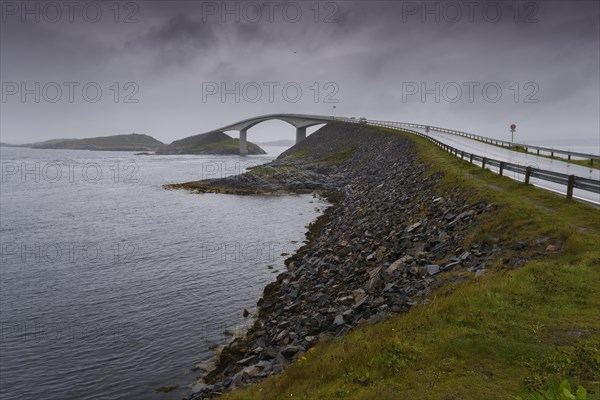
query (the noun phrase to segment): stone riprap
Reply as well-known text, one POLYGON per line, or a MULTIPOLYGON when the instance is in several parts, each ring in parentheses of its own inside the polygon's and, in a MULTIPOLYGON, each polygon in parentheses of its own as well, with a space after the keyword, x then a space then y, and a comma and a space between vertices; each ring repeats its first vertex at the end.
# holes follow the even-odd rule
POLYGON ((201 192, 244 194, 318 193, 329 198, 332 204, 309 229, 306 245, 286 261, 287 271, 278 275, 277 280, 265 288, 263 296, 258 302, 258 317, 245 337, 236 339, 221 351, 214 369, 203 376, 201 382, 193 386, 190 399, 211 398, 237 387, 257 382, 281 371, 319 341, 345 334, 358 324, 380 321, 391 313, 400 313, 415 305, 428 302, 428 294, 442 283, 439 279, 446 271, 462 269, 472 271, 471 277, 482 274, 500 250, 498 245, 484 245, 476 241, 463 249, 464 238, 473 228, 479 215, 491 209, 486 203, 469 204, 459 186, 441 194, 435 189, 441 173, 429 174, 426 166, 419 161, 415 143, 406 137, 360 124, 328 124, 284 153, 276 160, 239 176, 170 186, 201 192))

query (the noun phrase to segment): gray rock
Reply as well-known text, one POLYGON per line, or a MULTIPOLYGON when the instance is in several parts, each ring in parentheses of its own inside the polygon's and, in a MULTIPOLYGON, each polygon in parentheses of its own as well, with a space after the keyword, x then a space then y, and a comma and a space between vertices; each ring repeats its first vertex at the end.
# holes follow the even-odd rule
POLYGON ((242 359, 237 362, 237 364, 244 366, 247 366, 255 364, 259 362, 259 358, 257 356, 253 355, 246 358, 242 359))
POLYGON ((440 268, 438 265, 432 264, 426 266, 428 275, 434 275, 440 272, 440 268))
POLYGON ((197 384, 193 385, 191 391, 192 395, 195 395, 205 393, 211 390, 213 386, 202 383, 195 383, 197 384))
POLYGON ((355 289, 357 290, 353 290, 352 293, 354 297, 354 302, 357 304, 364 299, 364 298, 366 294, 364 290, 362 289, 355 289))
POLYGON ((370 300, 369 296, 366 296, 359 301, 353 306, 354 309, 358 309, 365 304, 370 300))
POLYGON ((443 268, 443 270, 446 271, 450 270, 457 266, 461 264, 460 260, 446 264, 443 268))
POLYGON ((231 387, 235 387, 241 383, 243 378, 243 372, 241 371, 239 372, 233 376, 233 377, 230 384, 231 387))
POLYGON ((350 305, 354 303, 354 297, 350 295, 346 296, 345 296, 338 299, 338 303, 344 305, 350 305))
POLYGON ((243 378, 248 379, 253 377, 257 375, 261 372, 261 369, 259 367, 255 366, 248 366, 242 370, 242 374, 243 378))
POLYGON ((268 361, 260 361, 257 365, 256 363, 256 367, 260 368, 262 371, 266 371, 268 372, 272 370, 272 362, 268 361))
POLYGON ((418 222, 413 224, 406 229, 407 234, 408 233, 412 232, 421 226, 421 222, 418 222))
POLYGON ((410 255, 406 255, 402 257, 397 261, 399 261, 405 264, 410 264, 414 261, 414 257, 410 255))
POLYGON ((305 336, 304 340, 308 343, 311 344, 315 342, 317 337, 313 336, 307 335, 309 336, 305 336))
POLYGON ((389 275, 391 275, 395 273, 397 271, 401 269, 404 265, 404 263, 400 260, 398 260, 394 262, 386 269, 385 273, 389 275))
POLYGON ((313 302, 322 305, 326 304, 330 301, 330 297, 326 294, 318 292, 314 294, 309 298, 311 302, 313 302))
POLYGON ((290 326, 290 322, 288 321, 284 321, 282 322, 281 322, 276 326, 280 329, 285 329, 289 327, 290 326))
POLYGON ((286 347, 282 350, 282 354, 287 357, 291 357, 293 356, 302 350, 303 349, 299 346, 297 346, 291 345, 286 347))
POLYGON ((261 354, 261 359, 275 359, 278 353, 274 348, 270 347, 264 349, 261 354))

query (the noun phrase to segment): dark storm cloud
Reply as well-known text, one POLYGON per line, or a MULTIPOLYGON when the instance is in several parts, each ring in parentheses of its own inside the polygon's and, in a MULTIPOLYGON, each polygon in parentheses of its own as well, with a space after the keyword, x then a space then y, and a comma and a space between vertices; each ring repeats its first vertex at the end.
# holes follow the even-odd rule
POLYGON ((598 131, 599 53, 599 2, 586 1, 515 2, 487 1, 399 1, 277 2, 271 17, 265 2, 252 3, 259 6, 260 18, 253 18, 250 2, 160 1, 140 1, 136 24, 113 23, 110 6, 106 8, 106 19, 98 23, 21 24, 14 20, 2 24, 2 80, 89 80, 107 83, 134 81, 139 87, 139 104, 104 103, 90 105, 85 102, 46 104, 3 103, 2 133, 4 142, 19 135, 43 135, 77 136, 132 131, 149 133, 166 142, 260 113, 286 112, 330 114, 335 104, 338 115, 364 115, 368 117, 423 122, 494 135, 513 117, 533 135, 557 133, 568 123, 587 136, 598 131), (403 100, 403 87, 408 81, 428 86, 457 82, 497 83, 505 90, 501 101, 494 103, 482 100, 481 95, 474 101, 433 101, 431 96, 422 101, 419 94, 403 100), (273 102, 262 98, 254 102, 216 95, 204 102, 202 88, 208 81, 230 89, 247 84, 280 83, 273 102), (288 82, 298 83, 304 92, 299 102, 284 101, 280 88, 288 82), (532 82, 538 87, 536 104, 523 103, 524 85, 532 82), (324 103, 327 83, 335 83, 337 103, 324 103), (301 7, 302 17, 297 20, 281 12, 292 3, 291 11, 301 7), (512 101, 511 85, 520 89, 518 101, 512 101), (462 15, 456 20, 456 6, 462 15), (499 9, 502 18, 493 19, 499 9))
POLYGON ((218 39, 210 25, 194 19, 188 15, 178 14, 170 18, 161 25, 157 27, 152 27, 142 34, 127 43, 126 49, 130 51, 151 51, 155 53, 155 65, 163 68, 173 64, 182 65, 196 58, 208 55, 210 51, 218 45, 218 39))
POLYGON ((86 70, 93 69, 102 64, 104 60, 114 55, 116 49, 111 45, 94 40, 93 36, 83 33, 40 24, 25 25, 13 24, 2 24, 2 47, 0 61, 2 68, 3 78, 12 78, 38 76, 53 76, 58 77, 71 76, 78 71, 65 67, 70 65, 86 70))
POLYGON ((391 75, 395 69, 398 75, 404 74, 410 80, 418 76, 427 77, 428 82, 448 80, 453 81, 459 78, 477 80, 508 81, 531 71, 530 79, 556 78, 560 82, 547 88, 548 101, 564 101, 565 96, 578 95, 580 89, 591 83, 581 78, 581 74, 594 76, 593 70, 598 68, 598 5, 591 2, 577 2, 566 5, 558 2, 539 4, 534 8, 519 10, 522 15, 516 19, 514 5, 488 1, 477 2, 479 10, 485 9, 486 4, 501 4, 503 17, 494 22, 475 12, 472 21, 464 15, 458 22, 451 22, 434 13, 422 15, 421 7, 431 6, 434 2, 405 2, 404 6, 397 7, 392 2, 357 2, 349 14, 349 23, 359 35, 370 39, 365 44, 378 43, 368 49, 369 58, 359 53, 355 65, 365 78, 387 73, 391 75), (527 16, 534 22, 525 24, 522 19, 527 16), (497 65, 489 64, 492 59, 497 65))
POLYGON ((151 27, 148 32, 134 40, 134 44, 138 43, 149 46, 162 46, 167 45, 192 46, 201 49, 205 49, 216 45, 216 36, 209 25, 199 20, 195 20, 186 15, 179 14, 168 19, 164 24, 159 27, 151 27))

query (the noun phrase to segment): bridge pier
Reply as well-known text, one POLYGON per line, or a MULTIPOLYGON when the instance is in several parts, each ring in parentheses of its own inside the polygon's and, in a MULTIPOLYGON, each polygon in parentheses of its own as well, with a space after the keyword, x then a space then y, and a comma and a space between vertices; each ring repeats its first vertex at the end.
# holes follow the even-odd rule
POLYGON ((247 144, 247 129, 249 128, 245 128, 240 130, 239 135, 239 152, 241 156, 245 156, 248 155, 247 144))
POLYGON ((301 127, 303 128, 296 128, 296 144, 305 139, 306 139, 306 127, 301 127))

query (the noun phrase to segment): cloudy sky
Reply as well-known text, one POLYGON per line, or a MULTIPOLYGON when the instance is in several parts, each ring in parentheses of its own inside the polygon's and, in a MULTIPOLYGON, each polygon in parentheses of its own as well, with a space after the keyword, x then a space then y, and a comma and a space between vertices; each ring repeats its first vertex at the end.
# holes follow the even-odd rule
MULTIPOLYGON (((0 67, 2 94, 0 125, 2 142, 24 143, 55 138, 89 137, 136 132, 148 134, 166 142, 215 129, 244 118, 271 113, 302 113, 362 117, 429 124, 507 139, 510 123, 517 123, 517 140, 549 143, 561 139, 574 143, 583 140, 598 142, 600 129, 600 1, 329 1, 261 2, 166 1, 24 2, 2 0, 0 67)), ((249 140, 294 139, 294 128, 281 122, 267 122, 250 129, 249 140)))

